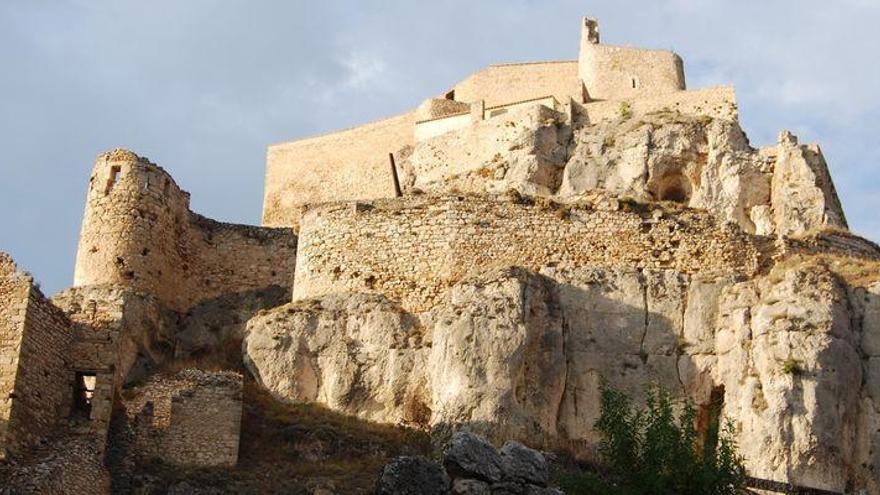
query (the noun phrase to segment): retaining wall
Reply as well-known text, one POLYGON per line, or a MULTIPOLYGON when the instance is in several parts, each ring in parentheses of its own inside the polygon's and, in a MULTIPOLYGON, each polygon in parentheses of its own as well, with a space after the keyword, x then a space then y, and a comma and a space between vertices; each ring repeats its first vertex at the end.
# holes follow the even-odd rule
POLYGON ((450 286, 468 275, 494 268, 516 265, 537 271, 544 266, 588 266, 672 269, 687 273, 756 274, 764 261, 764 239, 746 235, 733 226, 716 224, 710 215, 693 210, 683 210, 674 216, 649 207, 620 204, 615 207, 585 204, 564 207, 529 203, 527 199, 513 201, 505 197, 433 196, 413 196, 392 200, 321 205, 307 212, 302 220, 293 300, 346 291, 380 292, 412 311, 424 311, 435 305, 450 286))

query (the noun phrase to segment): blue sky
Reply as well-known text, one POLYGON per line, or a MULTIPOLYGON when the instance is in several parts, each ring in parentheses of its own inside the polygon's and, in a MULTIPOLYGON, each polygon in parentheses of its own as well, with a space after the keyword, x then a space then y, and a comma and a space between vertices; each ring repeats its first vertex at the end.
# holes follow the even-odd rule
POLYGON ((407 110, 489 63, 577 58, 580 16, 587 14, 600 18, 603 43, 674 49, 683 56, 689 88, 726 83, 736 85, 743 125, 754 145, 771 144, 780 128, 792 129, 804 142, 819 142, 826 156, 853 231, 880 241, 880 174, 878 168, 880 121, 880 1, 870 0, 644 0, 572 1, 530 0, 340 1, 150 0, 3 0, 0 9, 0 250, 10 252, 22 268, 32 271, 49 294, 70 285, 88 175, 98 152, 117 147, 129 148, 165 167, 191 195, 194 210, 221 221, 259 223, 266 144, 348 126, 407 110))

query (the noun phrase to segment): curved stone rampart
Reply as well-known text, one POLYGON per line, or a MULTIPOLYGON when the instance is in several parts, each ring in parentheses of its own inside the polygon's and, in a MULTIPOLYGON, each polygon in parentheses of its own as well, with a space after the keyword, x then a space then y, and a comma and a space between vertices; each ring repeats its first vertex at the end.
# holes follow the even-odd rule
POLYGON ((118 150, 99 156, 91 176, 75 269, 74 286, 120 284, 153 295, 173 309, 183 310, 198 302, 231 292, 239 292, 273 285, 290 286, 297 239, 291 229, 255 227, 216 222, 189 211, 189 194, 181 189, 162 168, 128 151, 118 150))

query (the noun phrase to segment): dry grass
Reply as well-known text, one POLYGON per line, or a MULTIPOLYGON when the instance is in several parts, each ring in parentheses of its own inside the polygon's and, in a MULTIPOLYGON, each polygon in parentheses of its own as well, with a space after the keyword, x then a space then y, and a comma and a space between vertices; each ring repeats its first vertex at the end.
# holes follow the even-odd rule
POLYGON ((333 493, 362 494, 372 493, 377 478, 383 466, 397 455, 430 455, 431 447, 429 436, 424 431, 367 422, 313 405, 296 405, 279 402, 246 375, 244 393, 244 405, 238 464, 235 469, 219 468, 187 469, 168 465, 156 460, 137 464, 136 478, 149 479, 158 487, 164 489, 182 482, 202 488, 218 488, 230 493, 250 493, 259 494, 282 493, 288 494, 311 493, 318 487, 330 489, 333 493))
POLYGON ((773 268, 774 273, 781 274, 789 270, 800 268, 810 268, 827 269, 849 285, 853 287, 867 287, 880 281, 880 261, 876 261, 833 254, 819 254, 817 255, 794 255, 778 262, 773 268))

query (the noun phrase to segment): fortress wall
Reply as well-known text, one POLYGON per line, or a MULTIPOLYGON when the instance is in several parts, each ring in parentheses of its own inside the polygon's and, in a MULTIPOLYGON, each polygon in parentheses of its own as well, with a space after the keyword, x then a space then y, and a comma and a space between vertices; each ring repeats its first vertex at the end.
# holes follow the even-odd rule
POLYGON ((183 310, 198 302, 227 293, 261 288, 273 285, 290 286, 297 239, 290 229, 275 229, 227 224, 211 221, 189 211, 189 194, 181 190, 163 169, 130 152, 118 150, 99 156, 91 178, 77 256, 74 286, 118 284, 155 296, 172 309, 183 310))
POLYGON ((160 305, 155 297, 138 293, 125 286, 104 285, 71 288, 54 296, 52 302, 64 311, 74 323, 74 340, 68 353, 69 366, 74 370, 93 371, 96 375, 95 391, 91 403, 90 427, 102 449, 107 435, 112 412, 113 398, 121 389, 127 376, 139 357, 160 364, 170 352, 172 334, 176 326, 176 317, 160 305))
POLYGON ((145 459, 157 456, 169 463, 181 466, 235 466, 237 462, 241 424, 243 383, 241 374, 230 372, 207 372, 199 370, 185 370, 172 377, 155 377, 138 389, 134 397, 126 401, 126 411, 130 422, 134 424, 135 437, 132 448, 136 456, 145 459))
POLYGON ((419 122, 414 125, 414 141, 419 142, 453 131, 466 128, 474 122, 469 110, 464 113, 456 114, 419 122))
POLYGON ((388 153, 396 153, 402 148, 413 143, 413 129, 416 119, 414 111, 405 114, 349 129, 312 138, 273 145, 268 148, 262 224, 266 226, 295 226, 299 224, 300 206, 309 203, 394 197, 395 192, 388 153))
POLYGON ((472 102, 485 100, 487 106, 494 106, 552 94, 559 102, 568 102, 570 97, 579 103, 583 101, 582 85, 579 77, 577 60, 576 61, 539 62, 492 65, 472 75, 454 87, 456 101, 472 102))
POLYGON ((878 261, 880 257, 880 247, 875 243, 844 231, 831 230, 824 232, 819 232, 813 235, 782 238, 783 246, 783 253, 787 255, 804 255, 827 254, 846 257, 852 257, 878 261))
POLYGON ((604 120, 618 120, 626 113, 635 116, 664 111, 673 111, 688 115, 704 116, 728 120, 738 120, 738 112, 735 92, 733 86, 720 86, 703 89, 680 91, 640 98, 628 98, 621 100, 592 102, 582 105, 582 111, 588 123, 594 123, 604 120))
POLYGON ((58 421, 67 416, 72 398, 72 376, 68 376, 66 356, 72 340, 71 324, 62 311, 51 304, 34 285, 31 276, 18 271, 8 256, 2 255, 0 259, 0 348, 0 387, 3 394, 0 398, 0 459, 10 452, 17 452, 37 444, 49 435, 58 421))
POLYGON ((19 355, 32 279, 24 273, 20 272, 10 256, 0 252, 0 460, 5 457, 6 445, 8 440, 7 433, 13 402, 10 398, 14 395, 14 391, 19 362, 19 355))
POLYGON ((428 310, 438 302, 449 286, 469 275, 493 268, 515 265, 535 270, 545 266, 588 266, 672 269, 687 273, 755 273, 763 263, 759 239, 742 234, 732 226, 717 225, 708 215, 684 209, 676 219, 661 213, 640 212, 625 206, 615 209, 600 209, 588 204, 562 207, 532 205, 525 201, 510 201, 504 198, 455 196, 440 197, 412 196, 393 200, 325 205, 311 209, 304 215, 301 227, 294 300, 347 291, 380 292, 413 312, 428 310))
POLYGON ((588 100, 612 100, 653 96, 685 89, 685 82, 682 59, 672 51, 640 49, 593 44, 586 40, 582 40, 579 62, 579 74, 586 88, 588 100))
POLYGON ((189 291, 192 296, 186 306, 228 293, 259 289, 274 285, 288 288, 292 285, 297 240, 290 228, 268 228, 217 222, 195 214, 191 214, 188 232, 188 243, 196 254, 192 259, 192 274, 189 280, 189 291))

